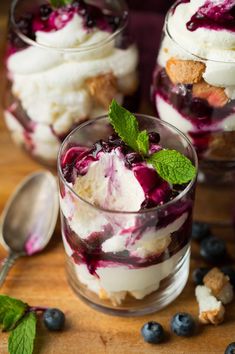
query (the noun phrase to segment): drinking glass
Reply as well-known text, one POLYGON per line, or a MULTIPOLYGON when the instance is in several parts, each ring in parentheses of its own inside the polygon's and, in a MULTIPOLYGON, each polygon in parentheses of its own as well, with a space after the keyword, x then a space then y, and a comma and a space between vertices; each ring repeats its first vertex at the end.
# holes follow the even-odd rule
MULTIPOLYGON (((58 163, 58 172, 59 178, 62 236, 66 253, 66 265, 68 282, 79 297, 91 306, 106 313, 125 316, 150 313, 162 308, 171 302, 181 293, 188 279, 190 254, 190 242, 195 183, 196 178, 186 185, 178 195, 168 202, 155 208, 145 209, 133 212, 128 209, 124 211, 109 210, 90 203, 81 196, 76 194, 71 183, 67 182, 62 171, 61 163, 67 151, 73 146, 90 147, 100 139, 106 139, 114 132, 108 122, 107 115, 94 120, 86 122, 74 130, 64 141, 59 152, 58 163)), ((161 138, 160 143, 164 148, 175 149, 188 157, 197 169, 197 156, 191 143, 179 130, 167 123, 156 118, 145 115, 136 114, 141 129, 158 132, 161 138)), ((128 193, 128 185, 125 192, 128 193)))

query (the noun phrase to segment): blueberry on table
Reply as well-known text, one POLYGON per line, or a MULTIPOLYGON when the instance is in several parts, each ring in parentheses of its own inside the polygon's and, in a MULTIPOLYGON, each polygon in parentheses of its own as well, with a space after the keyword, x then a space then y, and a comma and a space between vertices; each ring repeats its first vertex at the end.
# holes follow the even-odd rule
POLYGON ((200 255, 207 261, 211 263, 219 263, 226 255, 227 254, 225 241, 219 238, 212 236, 205 239, 201 242, 200 249, 200 255))
POLYGON ((195 322, 193 318, 190 314, 182 312, 183 313, 178 313, 174 315, 171 321, 171 328, 172 332, 176 334, 178 336, 192 336, 195 330, 195 322))
POLYGON ((154 321, 150 321, 150 322, 145 323, 141 329, 141 333, 145 341, 149 343, 156 344, 160 343, 163 341, 164 337, 164 330, 161 324, 158 323, 154 321))
POLYGON ((205 223, 199 222, 194 222, 192 228, 192 239, 199 242, 206 237, 211 235, 211 231, 209 225, 205 223))
POLYGON ((227 266, 222 267, 220 268, 223 273, 229 277, 231 285, 234 287, 235 290, 235 270, 231 267, 227 266))
POLYGON ((229 344, 226 349, 224 353, 225 354, 235 354, 235 342, 233 342, 229 344))
POLYGON ((56 308, 50 308, 46 310, 43 315, 43 321, 45 325, 49 330, 54 331, 58 331, 63 329, 65 321, 65 317, 64 313, 60 310, 56 308))
POLYGON ((206 274, 210 271, 210 268, 206 267, 198 267, 200 268, 196 268, 192 273, 192 277, 193 281, 195 284, 196 285, 202 285, 203 283, 203 279, 206 274))

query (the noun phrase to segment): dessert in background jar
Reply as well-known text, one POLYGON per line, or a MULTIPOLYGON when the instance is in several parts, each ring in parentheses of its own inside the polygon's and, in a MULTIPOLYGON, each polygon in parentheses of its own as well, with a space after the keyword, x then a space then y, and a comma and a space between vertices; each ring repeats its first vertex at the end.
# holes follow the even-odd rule
POLYGON ((81 122, 106 113, 110 102, 114 98, 122 103, 134 94, 138 86, 137 71, 138 56, 136 47, 127 36, 126 27, 128 19, 128 13, 124 1, 113 1, 108 3, 102 0, 98 2, 98 6, 88 4, 82 0, 41 1, 15 0, 12 5, 6 63, 8 83, 5 111, 6 123, 14 140, 22 145, 34 156, 48 163, 55 163, 60 144, 66 135, 81 122))
POLYGON ((234 181, 235 167, 235 54, 234 50, 235 42, 235 2, 231 0, 182 0, 173 5, 168 14, 165 22, 163 39, 161 45, 154 74, 152 93, 160 118, 176 126, 190 138, 200 158, 201 181, 212 183, 225 183, 234 181))
POLYGON ((63 240, 67 256, 67 275, 70 284, 78 295, 93 306, 103 311, 121 315, 138 314, 153 312, 165 306, 175 299, 184 287, 188 277, 192 213, 197 162, 196 153, 187 138, 172 126, 156 118, 143 115, 133 115, 113 101, 108 115, 83 124, 72 132, 63 143, 59 154, 58 163, 60 186, 60 196, 62 231, 63 240))

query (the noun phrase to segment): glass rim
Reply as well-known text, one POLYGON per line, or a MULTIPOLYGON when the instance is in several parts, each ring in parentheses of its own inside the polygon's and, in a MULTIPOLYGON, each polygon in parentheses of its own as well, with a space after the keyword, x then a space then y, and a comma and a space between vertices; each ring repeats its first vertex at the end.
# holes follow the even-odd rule
POLYGON ((10 11, 10 21, 13 26, 14 31, 19 37, 23 42, 29 45, 43 49, 51 50, 56 52, 75 53, 86 52, 97 49, 109 43, 117 37, 127 26, 129 15, 129 10, 125 0, 121 0, 125 3, 125 9, 122 10, 123 25, 119 27, 116 31, 112 33, 106 38, 90 45, 82 45, 76 48, 66 47, 54 47, 50 45, 41 44, 32 39, 28 37, 18 29, 16 24, 14 15, 16 6, 21 0, 13 0, 11 4, 10 11))
POLYGON ((170 8, 167 12, 165 19, 165 22, 164 27, 166 35, 180 48, 186 53, 202 61, 205 61, 224 64, 235 64, 235 58, 233 61, 229 61, 214 59, 203 57, 194 53, 187 49, 182 46, 174 37, 171 33, 169 29, 169 19, 172 14, 173 9, 179 4, 181 0, 179 0, 172 4, 170 8))
POLYGON ((124 211, 102 208, 104 207, 97 206, 91 203, 77 194, 74 190, 69 184, 64 177, 61 167, 61 159, 62 151, 64 147, 72 135, 87 126, 94 123, 104 119, 108 118, 107 114, 98 117, 84 122, 70 132, 64 140, 61 145, 58 153, 57 162, 57 169, 59 173, 59 178, 61 178, 63 183, 70 191, 74 196, 87 205, 98 211, 114 214, 132 215, 143 214, 159 211, 163 210, 179 201, 183 197, 190 191, 196 182, 198 171, 198 159, 196 151, 192 144, 186 135, 177 128, 171 124, 161 119, 147 114, 137 113, 132 113, 137 117, 144 117, 150 119, 157 120, 161 124, 169 128, 179 134, 187 143, 192 153, 193 162, 197 172, 195 176, 188 184, 176 197, 162 205, 157 206, 152 208, 135 211, 124 211))

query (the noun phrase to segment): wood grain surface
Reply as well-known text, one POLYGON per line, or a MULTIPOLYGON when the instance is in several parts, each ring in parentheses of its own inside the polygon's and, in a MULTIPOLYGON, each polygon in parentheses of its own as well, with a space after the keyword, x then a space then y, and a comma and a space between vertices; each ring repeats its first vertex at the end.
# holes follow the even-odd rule
MULTIPOLYGON (((58 225, 52 241, 44 252, 33 257, 20 259, 10 272, 6 282, 0 292, 21 299, 32 305, 49 306, 58 307, 65 312, 67 321, 65 330, 61 333, 49 333, 39 322, 37 334, 35 353, 42 354, 157 354, 223 354, 226 347, 230 342, 235 341, 235 303, 226 306, 226 318, 224 324, 218 327, 208 326, 200 326, 197 334, 191 338, 180 338, 170 334, 169 329, 169 323, 172 315, 179 311, 186 311, 197 317, 198 309, 194 295, 194 287, 190 277, 182 294, 167 308, 155 314, 138 318, 122 318, 107 316, 90 308, 79 300, 67 284, 64 267, 64 252, 61 240, 59 225, 58 225), (160 345, 154 346, 144 343, 140 335, 140 328, 148 320, 160 321, 169 334, 166 341, 160 345)), ((5 128, 1 110, 0 134, 0 212, 18 182, 29 173, 43 168, 32 160, 13 144, 8 133, 5 128)), ((208 198, 207 190, 198 187, 195 217, 203 219, 211 218, 212 222, 217 220, 218 216, 223 219, 225 210, 223 206, 228 201, 222 196, 214 195, 210 202, 219 204, 218 215, 209 214, 205 202, 208 198)), ((214 227, 214 233, 226 239, 230 254, 235 261, 235 238, 233 229, 226 227, 214 227)), ((3 73, 2 69, 3 57, 4 34, 6 23, 6 3, 1 1, 0 15, 1 55, 1 88, 1 95, 4 89, 2 78, 3 73)), ((192 248, 192 255, 191 268, 200 267, 203 263, 199 255, 198 245, 194 244, 192 248)), ((7 354, 7 334, 0 334, 0 354, 7 354)), ((142 112, 150 111, 148 104, 142 104, 142 112)), ((0 247, 0 260, 6 255, 6 251, 0 247)))

